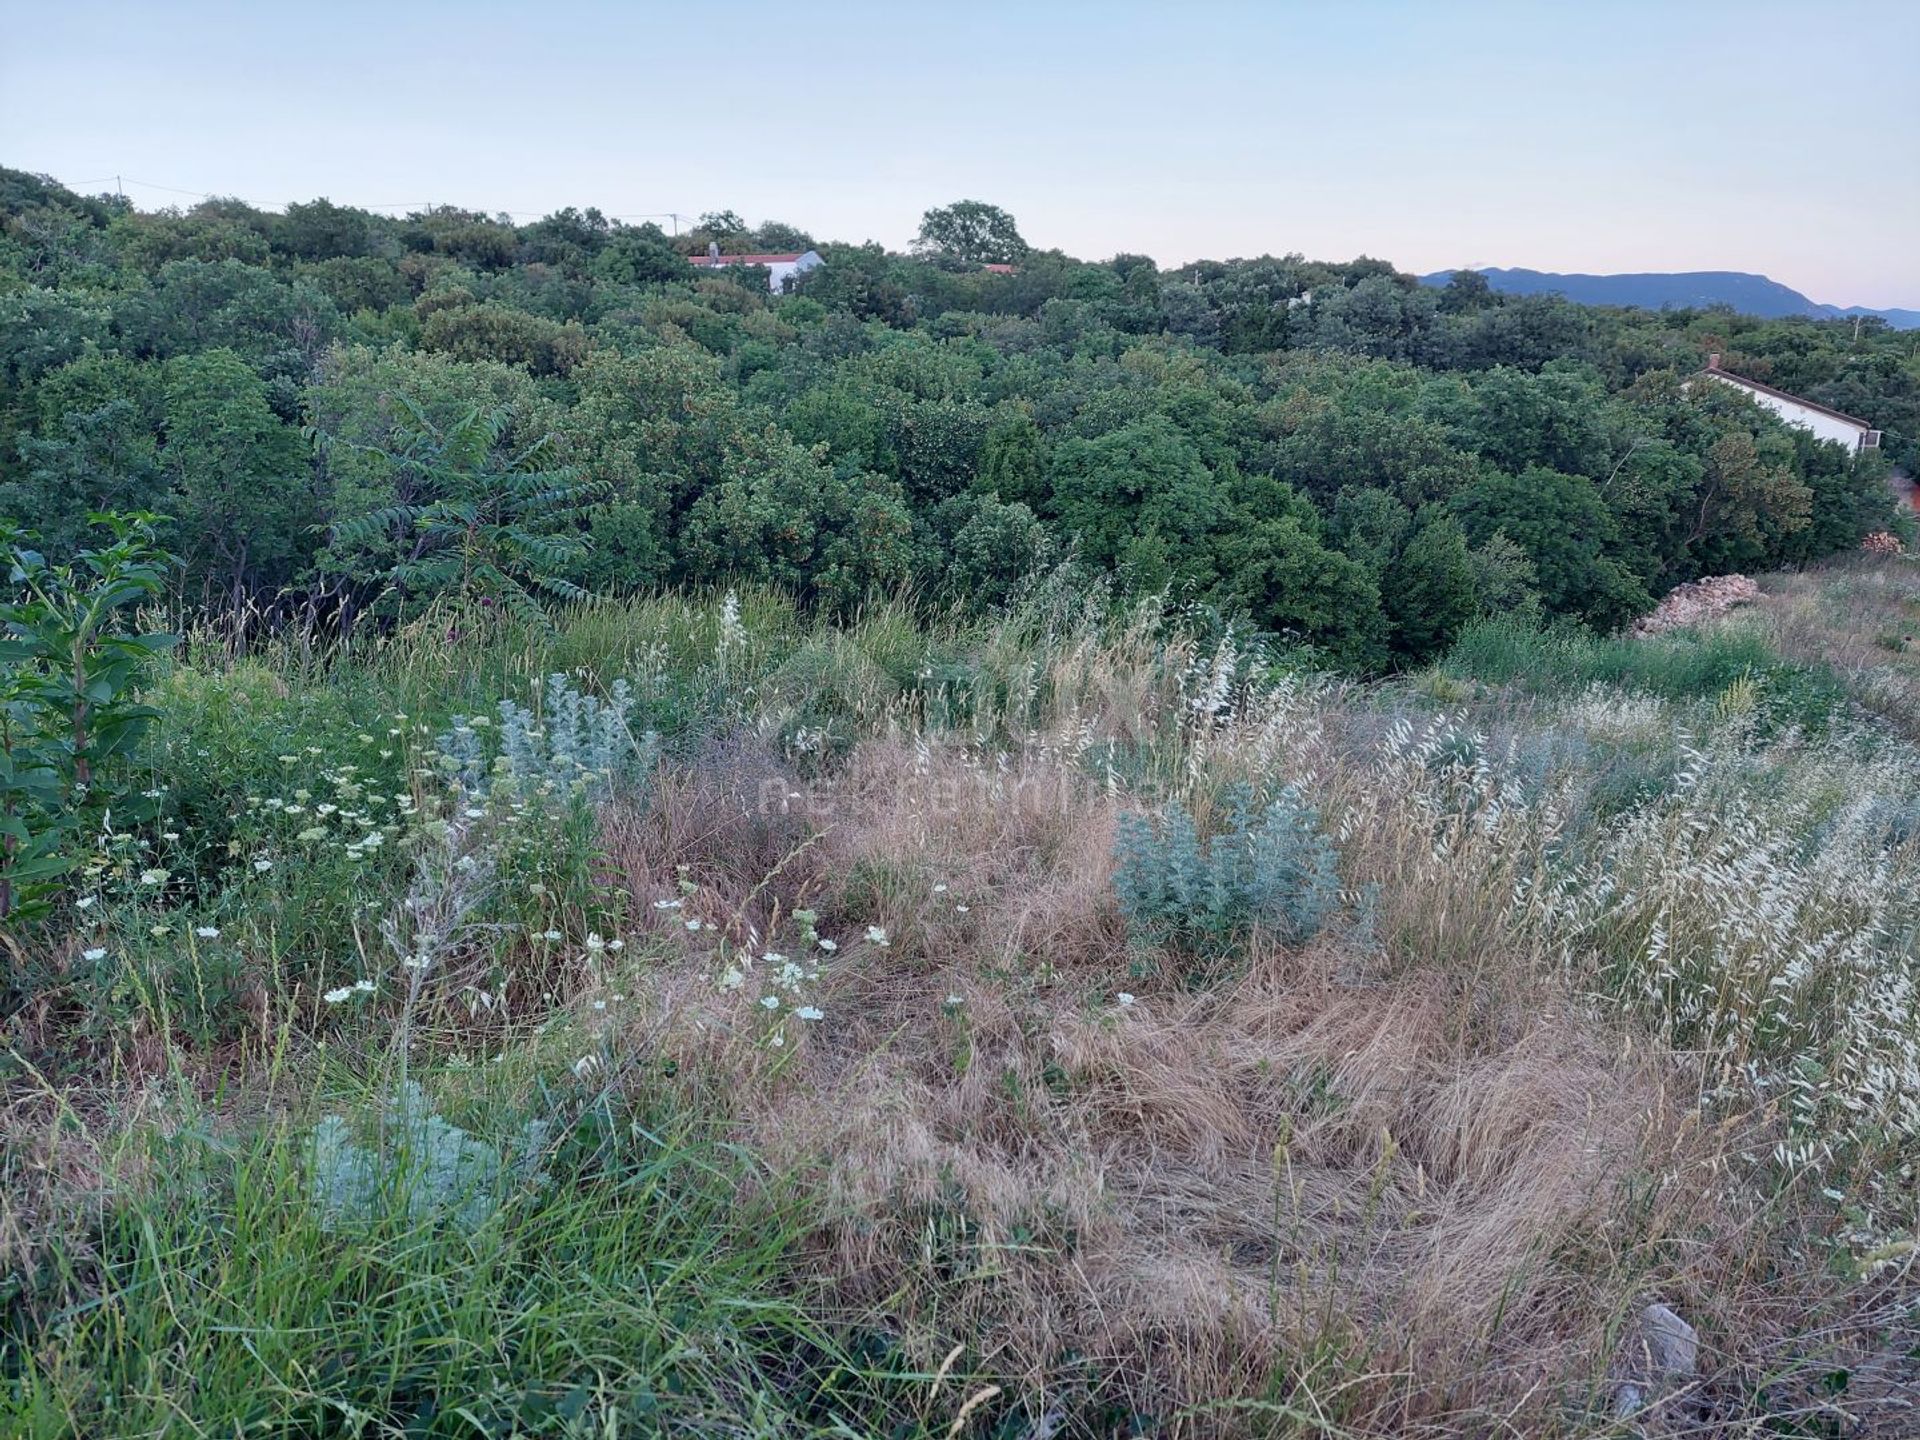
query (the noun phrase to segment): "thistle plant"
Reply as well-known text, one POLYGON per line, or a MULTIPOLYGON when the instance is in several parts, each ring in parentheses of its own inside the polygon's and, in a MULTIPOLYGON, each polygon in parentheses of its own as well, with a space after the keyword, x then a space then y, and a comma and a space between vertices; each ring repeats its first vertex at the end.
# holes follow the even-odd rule
POLYGON ((387 1098, 381 1124, 365 1143, 355 1137, 353 1126, 340 1115, 328 1115, 315 1128, 309 1145, 309 1196, 325 1227, 338 1230, 360 1229, 390 1217, 411 1224, 444 1220, 467 1232, 476 1229, 495 1213, 507 1182, 536 1186, 545 1178, 540 1167, 550 1134, 546 1121, 532 1120, 504 1147, 474 1136, 436 1114, 419 1084, 403 1079, 387 1098))

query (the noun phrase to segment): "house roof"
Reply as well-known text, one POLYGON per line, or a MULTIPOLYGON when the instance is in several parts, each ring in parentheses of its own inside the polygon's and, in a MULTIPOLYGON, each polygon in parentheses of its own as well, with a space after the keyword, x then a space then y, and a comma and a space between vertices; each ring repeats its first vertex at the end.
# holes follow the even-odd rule
POLYGON ((989 273, 1007 275, 1018 274, 1018 266, 1008 263, 988 263, 983 265, 983 270, 989 273))
POLYGON ((1725 371, 1712 361, 1703 373, 1805 408, 1866 430, 1874 429, 1871 422, 1779 389, 1753 379, 1725 371))
POLYGON ((703 254, 688 257, 690 263, 699 266, 756 265, 767 265, 797 262, 809 251, 787 253, 727 254, 712 256, 703 254))

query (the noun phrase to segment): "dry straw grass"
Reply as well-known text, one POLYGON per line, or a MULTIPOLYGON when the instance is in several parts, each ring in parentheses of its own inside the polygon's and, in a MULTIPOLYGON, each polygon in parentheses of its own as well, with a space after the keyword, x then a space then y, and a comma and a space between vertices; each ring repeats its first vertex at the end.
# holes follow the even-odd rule
MULTIPOLYGON (((1335 690, 1290 682, 1247 691, 1233 655, 1144 657, 1130 638, 1105 653, 1083 638, 1027 677, 992 721, 949 731, 900 715, 825 784, 809 784, 751 745, 668 785, 650 819, 609 822, 613 859, 643 909, 685 865, 738 945, 769 946, 794 910, 816 911, 823 934, 881 925, 888 943, 852 945, 828 965, 819 1000, 827 1016, 772 1059, 752 1028, 751 997, 716 995, 712 942, 668 923, 649 1042, 706 1066, 736 1103, 740 1137, 825 1197, 813 1242, 823 1289, 840 1308, 902 1334, 930 1366, 959 1342, 978 1373, 1013 1378, 1064 1413, 1087 1391, 1181 1422, 1177 1433, 1334 1429, 1469 1433, 1603 1428, 1627 1319, 1654 1296, 1692 1316, 1708 1340, 1708 1370, 1661 1424, 1738 1424, 1841 1357, 1889 1365, 1863 1293, 1838 1293, 1806 1248, 1796 1203, 1755 1191, 1745 1158, 1771 1132, 1765 1108, 1726 1102, 1694 1060, 1617 1005, 1594 1003, 1593 913, 1567 894, 1563 861, 1578 786, 1566 778, 1527 793, 1485 740, 1463 761, 1459 725, 1381 721, 1335 690), (1203 984, 1129 942, 1111 887, 1113 821, 1149 793, 1183 795, 1199 813, 1234 780, 1306 782, 1340 837, 1346 883, 1376 891, 1374 929, 1293 951, 1257 938, 1238 967, 1203 984)), ((1611 734, 1622 717, 1590 695, 1575 722, 1611 734)))
MULTIPOLYGON (((1520 702, 1483 692, 1452 714, 1413 687, 1360 690, 1273 672, 1234 643, 1172 638, 1146 609, 1114 628, 1032 616, 978 642, 954 690, 899 683, 913 648, 888 614, 749 667, 767 640, 743 620, 676 608, 658 636, 621 635, 623 660, 685 651, 635 686, 664 696, 692 653, 712 653, 720 720, 648 790, 599 805, 600 867, 626 900, 620 965, 520 954, 514 1021, 593 1039, 608 1075, 664 1073, 805 1210, 804 1296, 854 1334, 887 1333, 956 1395, 1017 1394, 1036 1435, 1131 1409, 1181 1435, 1624 1434, 1612 1411, 1640 1310, 1657 1298, 1699 1328, 1701 1372, 1633 1425, 1658 1434, 1746 1434, 1767 1423, 1849 1434, 1909 1434, 1920 1344, 1913 1167, 1920 1158, 1920 752, 1883 735, 1762 733, 1751 683, 1689 703, 1602 686, 1520 702), (1290 784, 1307 796, 1339 848, 1343 915, 1304 948, 1256 933, 1230 958, 1203 964, 1130 935, 1113 889, 1115 826, 1124 813, 1180 803, 1206 830, 1235 786, 1270 794, 1290 784)), ((10 1181, 37 1176, 0 1210, 0 1243, 18 1242, 60 1194, 98 1189, 102 1151, 49 1149, 58 1103, 49 1092, 0 1113, 10 1181)), ((1753 617, 1787 648, 1905 578, 1861 571, 1827 594, 1786 581, 1753 617)), ((1890 714, 1905 682, 1859 620, 1834 651, 1890 714)), ((512 1039, 502 1014, 466 1017, 435 989, 421 1004, 451 1050, 512 1039)), ((435 964, 428 989, 502 960, 479 946, 435 964)))

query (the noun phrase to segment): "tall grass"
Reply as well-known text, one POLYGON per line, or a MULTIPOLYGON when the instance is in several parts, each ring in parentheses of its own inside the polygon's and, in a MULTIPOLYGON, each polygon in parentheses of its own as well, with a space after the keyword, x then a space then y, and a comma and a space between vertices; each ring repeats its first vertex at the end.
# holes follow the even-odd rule
POLYGON ((1600 686, 1682 701, 1721 696, 1742 686, 1751 687, 1773 722, 1819 732, 1845 711, 1848 696, 1837 677, 1821 663, 1784 660, 1758 626, 1733 623, 1702 631, 1680 630, 1653 637, 1603 637, 1572 628, 1548 628, 1506 619, 1490 619, 1468 626, 1441 664, 1444 675, 1544 696, 1600 686))
POLYGON ((1786 647, 1771 618, 1637 642, 1482 624, 1429 676, 1363 688, 1304 673, 1243 636, 1146 606, 1117 611, 1044 591, 997 621, 923 624, 884 606, 835 626, 761 593, 655 596, 563 614, 552 632, 431 623, 336 654, 199 652, 160 680, 150 775, 161 819, 105 843, 86 905, 11 971, 1 1152, 0 1236, 14 1270, 4 1415, 23 1433, 582 1433, 1312 1435, 1607 1433, 1634 1315, 1657 1297, 1699 1325, 1710 1360, 1661 1410, 1678 1429, 1828 1423, 1834 1373, 1910 1377, 1920 1056, 1920 751, 1852 707, 1856 681, 1786 647), (314 1207, 315 1129, 330 1114, 367 1156, 391 1151, 382 1100, 403 1075, 490 1154, 538 1120, 552 1140, 464 1226, 402 1206, 351 1232, 314 1207), (1232 868, 1182 866, 1275 805, 1310 815, 1312 925, 1271 906, 1238 905, 1207 966, 1125 909, 1123 894, 1234 901, 1232 868), (573 742, 546 729, 552 695, 615 694, 627 729, 661 735, 588 784, 520 782, 573 742), (1179 847, 1114 842, 1176 812, 1192 836, 1179 847))
POLYGON ((572 1114, 541 1156, 544 1184, 512 1188, 477 1228, 392 1207, 348 1229, 329 1224, 313 1193, 310 1132, 290 1114, 233 1134, 211 1116, 179 1115, 172 1133, 145 1133, 117 1163, 138 1178, 84 1230, 55 1244, 43 1263, 67 1282, 51 1310, 18 1301, 6 1317, 7 1373, 0 1387, 0 1429, 11 1436, 308 1434, 507 1435, 702 1433, 743 1424, 776 1434, 860 1434, 864 1417, 888 1405, 910 1413, 926 1382, 876 1347, 857 1355, 805 1310, 806 1285, 788 1253, 806 1223, 777 1184, 741 1152, 722 1143, 715 1119, 637 1103, 631 1095, 608 1090, 568 1100, 572 1114))

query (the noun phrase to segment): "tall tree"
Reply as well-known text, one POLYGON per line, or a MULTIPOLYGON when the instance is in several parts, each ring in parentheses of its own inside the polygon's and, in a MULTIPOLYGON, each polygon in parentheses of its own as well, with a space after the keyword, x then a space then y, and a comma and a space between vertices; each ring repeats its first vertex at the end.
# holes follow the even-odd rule
POLYGON ((1422 662, 1433 658, 1450 645, 1457 632, 1477 614, 1476 571, 1464 531, 1457 520, 1434 506, 1421 515, 1419 529, 1385 571, 1380 590, 1391 626, 1393 648, 1408 661, 1422 662))
POLYGON ((915 245, 916 252, 926 256, 975 263, 1012 263, 1027 253, 1029 247, 1019 233, 1014 217, 1000 207, 974 200, 964 200, 925 211, 915 245))
POLYGON ((268 404, 266 385, 241 357, 230 350, 215 349, 170 360, 166 372, 163 464, 172 482, 182 550, 193 559, 189 579, 237 601, 248 594, 287 583, 305 557, 306 539, 317 516, 307 449, 298 431, 282 422, 268 404))

